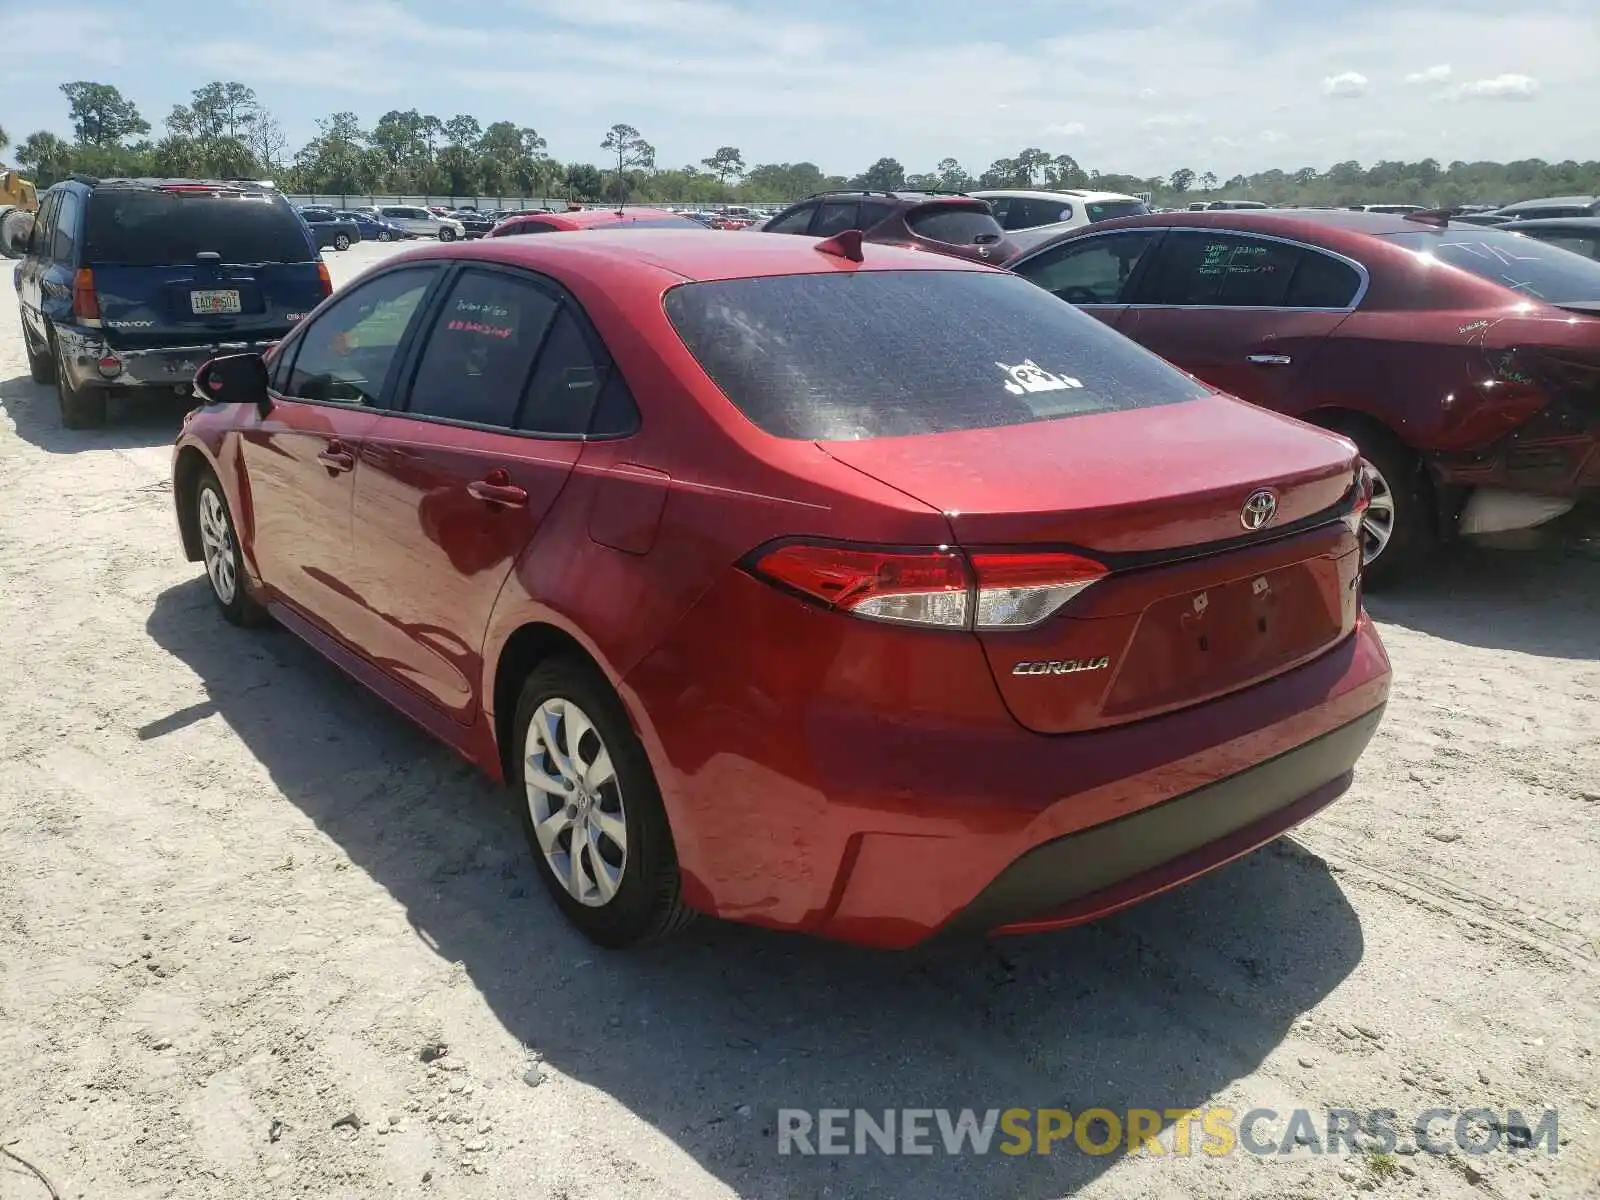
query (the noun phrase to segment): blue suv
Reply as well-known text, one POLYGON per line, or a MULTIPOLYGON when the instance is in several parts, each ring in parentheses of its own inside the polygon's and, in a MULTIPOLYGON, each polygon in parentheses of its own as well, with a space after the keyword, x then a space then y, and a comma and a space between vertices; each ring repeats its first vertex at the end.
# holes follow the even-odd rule
POLYGON ((33 380, 56 384, 62 423, 73 430, 104 425, 110 393, 131 388, 161 388, 188 395, 197 367, 218 354, 266 350, 333 291, 312 233, 285 198, 271 186, 246 183, 143 179, 98 180, 77 175, 48 189, 40 198, 40 207, 15 272, 25 344, 33 380))

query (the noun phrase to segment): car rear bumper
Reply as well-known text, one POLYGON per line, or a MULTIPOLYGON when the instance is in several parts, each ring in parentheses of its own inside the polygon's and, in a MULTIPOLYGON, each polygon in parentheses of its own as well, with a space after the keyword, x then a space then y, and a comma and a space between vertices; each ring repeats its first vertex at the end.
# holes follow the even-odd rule
POLYGON ((223 354, 242 353, 264 353, 283 337, 224 342, 185 342, 177 345, 131 348, 113 348, 98 329, 57 327, 56 333, 68 370, 69 379, 75 387, 173 387, 190 385, 200 366, 210 359, 223 354))
POLYGON ((1061 928, 1093 920, 1199 876, 1269 842, 1330 804, 1349 788, 1355 764, 1376 731, 1384 710, 1381 705, 1354 721, 1247 770, 1136 813, 1035 847, 1012 863, 945 927, 947 932, 1027 933, 1061 928))
POLYGON ((717 916, 885 948, 907 948, 945 930, 1021 932, 1083 922, 1190 879, 1276 837, 1340 795, 1388 700, 1391 670, 1376 629, 1363 613, 1353 634, 1314 660, 1253 686, 1168 714, 1085 732, 1042 736, 1020 727, 1001 703, 974 641, 969 664, 961 638, 841 626, 836 645, 816 636, 833 618, 787 621, 783 608, 762 604, 754 581, 711 590, 661 647, 626 675, 622 687, 652 758, 676 842, 687 902, 717 916), (867 660, 854 651, 868 644, 889 648, 867 660), (761 646, 792 647, 786 655, 766 656, 761 646))

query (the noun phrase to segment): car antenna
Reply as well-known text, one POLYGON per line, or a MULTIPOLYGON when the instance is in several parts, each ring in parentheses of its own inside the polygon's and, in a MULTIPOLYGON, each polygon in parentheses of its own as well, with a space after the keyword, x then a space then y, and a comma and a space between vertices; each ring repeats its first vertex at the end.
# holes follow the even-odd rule
POLYGON ((848 229, 815 244, 814 249, 819 252, 846 259, 852 262, 859 263, 864 261, 862 231, 857 229, 848 229))

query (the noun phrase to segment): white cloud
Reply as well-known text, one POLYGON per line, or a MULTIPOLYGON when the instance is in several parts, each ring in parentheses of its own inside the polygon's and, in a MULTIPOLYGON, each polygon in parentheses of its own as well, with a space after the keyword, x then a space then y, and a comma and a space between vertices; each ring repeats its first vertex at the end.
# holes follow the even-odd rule
POLYGON ((1138 98, 1146 101, 1158 98, 1160 94, 1160 90, 1153 87, 1147 87, 1139 89, 1138 98))
POLYGON ((1369 81, 1367 77, 1355 71, 1346 71, 1324 78, 1322 88, 1324 95, 1336 98, 1354 98, 1363 96, 1369 91, 1369 81))
POLYGON ((1409 85, 1429 85, 1445 83, 1452 78, 1452 67, 1448 64, 1439 64, 1420 71, 1410 73, 1405 76, 1404 82, 1409 85))
POLYGON ((1141 127, 1147 131, 1192 129, 1206 124, 1208 118, 1192 113, 1169 113, 1155 114, 1141 120, 1141 127))
POLYGON ((1087 127, 1081 122, 1074 121, 1065 123, 1047 125, 1043 131, 1047 134, 1060 137, 1069 137, 1080 136, 1087 132, 1087 127))
POLYGON ((1480 79, 1460 86, 1456 94, 1463 98, 1526 100, 1535 98, 1540 90, 1539 81, 1524 74, 1507 73, 1490 78, 1480 79))
POLYGON ((1269 129, 1261 131, 1259 135, 1259 141, 1265 145, 1277 145, 1285 143, 1289 140, 1288 136, 1278 131, 1269 129))

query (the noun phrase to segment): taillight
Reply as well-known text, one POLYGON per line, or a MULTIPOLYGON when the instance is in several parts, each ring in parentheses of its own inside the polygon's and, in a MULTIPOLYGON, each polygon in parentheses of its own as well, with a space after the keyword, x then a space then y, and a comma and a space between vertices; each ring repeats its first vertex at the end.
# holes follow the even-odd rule
POLYGON ((85 323, 99 320, 100 313, 93 275, 89 268, 84 267, 77 270, 74 278, 73 295, 73 312, 75 320, 85 323))
POLYGON ((974 628, 981 629, 1025 628, 1039 623, 1107 573, 1105 565, 1070 553, 977 553, 970 557, 977 576, 974 628))
POLYGON ((331 295, 333 291, 332 279, 325 261, 318 260, 317 267, 323 297, 331 295))
POLYGON ((1108 572, 1104 565, 1074 554, 1049 552, 983 552, 968 556, 948 546, 919 549, 881 549, 791 541, 759 555, 749 567, 754 575, 829 608, 863 618, 928 627, 987 630, 1020 629, 1038 624, 1108 572))

